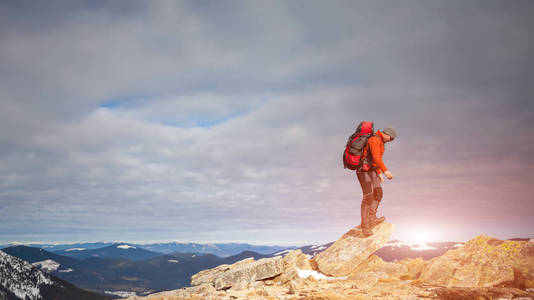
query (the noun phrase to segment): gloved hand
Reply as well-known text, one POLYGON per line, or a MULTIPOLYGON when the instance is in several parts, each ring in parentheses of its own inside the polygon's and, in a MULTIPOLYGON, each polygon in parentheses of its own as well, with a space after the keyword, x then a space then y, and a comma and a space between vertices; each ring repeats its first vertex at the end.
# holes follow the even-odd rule
POLYGON ((384 181, 384 179, 382 174, 378 174, 378 175, 381 185, 384 181))
POLYGON ((393 174, 388 170, 387 169, 384 173, 384 174, 389 180, 393 179, 393 174))

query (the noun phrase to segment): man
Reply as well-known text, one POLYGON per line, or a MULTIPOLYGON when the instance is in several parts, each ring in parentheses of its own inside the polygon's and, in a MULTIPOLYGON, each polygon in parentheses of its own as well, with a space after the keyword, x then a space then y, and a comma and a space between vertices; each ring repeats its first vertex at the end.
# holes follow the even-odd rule
POLYGON ((363 236, 366 237, 372 235, 372 228, 385 220, 385 217, 377 218, 376 213, 382 197, 382 189, 380 184, 384 182, 383 173, 389 180, 393 179, 393 174, 387 168, 384 163, 382 158, 385 150, 384 144, 393 141, 397 135, 396 129, 392 127, 387 127, 381 131, 377 130, 375 134, 368 139, 368 146, 364 147, 363 157, 366 157, 372 161, 372 168, 368 171, 357 170, 357 176, 362 189, 363 195, 361 206, 361 227, 363 236))

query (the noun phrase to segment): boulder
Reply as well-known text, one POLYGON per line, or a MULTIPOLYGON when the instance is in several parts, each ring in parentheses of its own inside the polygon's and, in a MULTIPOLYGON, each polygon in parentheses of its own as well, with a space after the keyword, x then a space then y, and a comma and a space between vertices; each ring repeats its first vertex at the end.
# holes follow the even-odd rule
POLYGON ((284 256, 283 261, 283 270, 282 274, 275 279, 276 283, 283 284, 298 277, 299 270, 311 270, 313 269, 306 255, 302 253, 300 249, 299 249, 288 252, 289 253, 284 256))
POLYGON ((270 258, 265 258, 252 262, 246 264, 242 264, 236 267, 231 268, 218 276, 213 283, 214 287, 218 290, 229 288, 237 284, 243 285, 243 282, 252 282, 257 280, 261 280, 274 277, 282 273, 283 269, 283 261, 281 256, 270 258))
POLYGON ((248 258, 235 263, 231 265, 221 265, 217 267, 199 272, 191 277, 191 285, 196 286, 208 284, 212 286, 217 290, 222 290, 231 288, 235 290, 239 290, 262 285, 283 284, 298 277, 298 271, 303 269, 312 270, 308 257, 299 250, 294 250, 288 252, 284 257, 278 256, 270 258, 264 258, 256 261, 252 258, 248 258))
POLYGON ((388 274, 381 272, 357 272, 359 273, 354 273, 350 275, 348 279, 353 282, 358 289, 366 289, 366 290, 370 289, 377 283, 380 278, 388 278, 388 274))
POLYGON ((401 264, 407 267, 407 271, 410 276, 408 277, 411 279, 418 279, 423 271, 428 265, 429 261, 424 260, 420 257, 416 258, 406 258, 401 260, 396 263, 401 264))
POLYGON ((405 265, 398 263, 391 262, 387 262, 378 256, 373 254, 366 260, 359 265, 351 275, 356 274, 370 272, 374 272, 385 273, 389 277, 396 277, 398 278, 407 273, 408 273, 408 269, 405 265))
POLYGON ((482 235, 471 240, 461 247, 455 250, 451 250, 439 257, 432 259, 421 274, 420 278, 429 283, 436 284, 448 287, 490 287, 503 284, 516 285, 524 285, 525 280, 534 279, 534 243, 527 241, 520 241, 500 240, 482 235), (517 282, 520 278, 522 282, 517 282))
POLYGON ((220 265, 214 268, 210 269, 203 270, 199 272, 191 277, 191 286, 197 286, 206 283, 212 283, 220 276, 224 273, 228 271, 250 263, 254 262, 254 258, 250 257, 252 258, 247 258, 237 262, 231 265, 226 264, 220 265))
POLYGON ((357 227, 352 229, 344 235, 333 244, 329 248, 315 256, 314 260, 317 264, 318 269, 324 274, 337 277, 346 276, 354 272, 358 266, 377 250, 381 248, 388 242, 393 230, 393 225, 387 222, 383 222, 375 227, 371 236, 365 238, 361 236, 361 230, 357 227))
POLYGON ((195 296, 195 295, 204 299, 208 298, 215 294, 216 292, 215 288, 211 285, 206 283, 197 286, 178 289, 177 290, 165 291, 152 294, 149 297, 133 296, 128 297, 126 300, 139 300, 143 299, 154 300, 159 300, 184 299, 190 299, 195 296))

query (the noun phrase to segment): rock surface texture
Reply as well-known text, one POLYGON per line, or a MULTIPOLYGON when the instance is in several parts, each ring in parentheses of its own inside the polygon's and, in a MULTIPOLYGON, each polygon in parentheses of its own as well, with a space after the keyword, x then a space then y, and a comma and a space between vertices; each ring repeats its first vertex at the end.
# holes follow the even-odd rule
POLYGON ((366 238, 361 238, 361 231, 358 229, 353 229, 347 233, 326 250, 316 255, 315 260, 317 262, 318 268, 322 273, 332 276, 346 276, 350 274, 364 261, 377 250, 384 246, 388 242, 393 231, 393 225, 385 222, 380 224, 373 229, 373 235, 366 238))
POLYGON ((271 258, 264 258, 256 261, 252 258, 248 258, 235 263, 231 265, 222 265, 212 269, 204 270, 192 276, 191 281, 192 286, 208 285, 218 290, 223 290, 231 288, 238 289, 248 288, 250 286, 263 286, 265 279, 274 282, 284 283, 296 277, 299 270, 306 269, 310 270, 312 269, 308 259, 300 250, 295 250, 289 252, 285 257, 279 256, 271 258))
POLYGON ((442 285, 449 287, 490 287, 504 284, 514 286, 520 287, 530 281, 534 280, 534 242, 526 242, 505 240, 500 240, 482 235, 471 240, 462 247, 449 251, 443 255, 431 260, 428 265, 421 274, 421 278, 427 282, 442 285))
POLYGON ((386 262, 372 253, 386 243, 393 229, 391 224, 383 223, 375 228, 373 236, 366 238, 359 237, 359 229, 355 228, 349 231, 329 248, 310 259, 299 250, 291 251, 283 257, 280 256, 257 260, 249 258, 230 265, 222 265, 212 269, 202 271, 192 276, 191 287, 139 297, 135 296, 127 299, 174 300, 206 299, 211 300, 249 299, 324 300, 419 299, 511 299, 534 300, 534 241, 503 241, 484 236, 480 236, 470 241, 460 248, 448 252, 442 256, 429 261, 419 259, 406 259, 396 262, 386 262))

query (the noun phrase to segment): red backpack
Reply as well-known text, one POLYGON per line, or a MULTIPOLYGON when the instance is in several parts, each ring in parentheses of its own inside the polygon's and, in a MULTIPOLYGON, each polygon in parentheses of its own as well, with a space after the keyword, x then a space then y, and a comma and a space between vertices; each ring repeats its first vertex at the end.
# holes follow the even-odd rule
MULTIPOLYGON (((364 149, 367 144, 368 138, 374 135, 374 126, 373 122, 366 122, 364 121, 359 124, 355 133, 350 136, 346 145, 345 150, 343 153, 343 158, 344 168, 352 170, 367 171, 371 170, 371 159, 368 158, 370 155, 364 158, 363 155, 364 149)), ((369 148, 367 153, 370 153, 369 148)))

